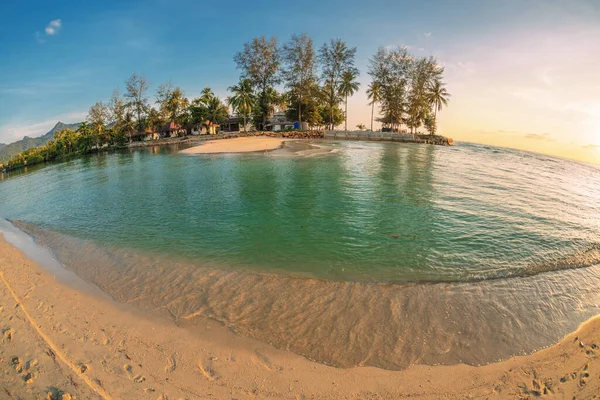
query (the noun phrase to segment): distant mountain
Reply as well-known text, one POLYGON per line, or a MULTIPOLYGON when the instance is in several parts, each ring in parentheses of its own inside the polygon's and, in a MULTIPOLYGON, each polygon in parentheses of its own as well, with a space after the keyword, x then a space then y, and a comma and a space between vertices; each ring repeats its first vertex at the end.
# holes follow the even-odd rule
POLYGON ((33 138, 26 136, 23 139, 10 144, 0 144, 0 161, 6 161, 21 152, 31 148, 41 146, 47 143, 54 138, 54 134, 64 129, 71 129, 75 130, 79 127, 80 123, 66 124, 59 121, 51 130, 44 135, 40 137, 33 138))

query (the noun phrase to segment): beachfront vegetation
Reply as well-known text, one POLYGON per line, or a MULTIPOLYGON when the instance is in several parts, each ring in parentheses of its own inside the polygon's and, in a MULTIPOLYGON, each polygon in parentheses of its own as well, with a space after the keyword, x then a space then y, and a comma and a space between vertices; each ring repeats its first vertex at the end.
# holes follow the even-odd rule
MULTIPOLYGON (((300 129, 333 129, 343 123, 346 131, 348 118, 348 99, 360 89, 359 72, 355 65, 356 48, 339 39, 332 39, 316 50, 312 38, 305 34, 295 34, 280 47, 276 37, 257 37, 246 43, 233 59, 241 74, 239 82, 227 89, 231 94, 224 103, 208 86, 195 98, 189 100, 182 89, 170 83, 159 85, 154 97, 156 106, 151 105, 149 91, 151 85, 144 75, 133 74, 125 83, 126 92, 123 96, 116 89, 108 102, 98 102, 91 106, 87 119, 75 129, 65 129, 55 133, 53 140, 43 146, 21 152, 1 168, 11 169, 26 165, 68 157, 78 154, 124 146, 136 139, 147 140, 189 133, 193 130, 214 133, 219 125, 229 121, 229 105, 240 121, 240 130, 246 130, 249 125, 258 130, 271 129, 270 121, 274 114, 283 115, 289 121, 298 121, 300 129)), ((372 80, 366 91, 371 109, 371 131, 376 107, 380 107, 380 121, 384 130, 398 132, 404 124, 414 134, 423 126, 432 136, 437 130, 437 115, 448 103, 450 95, 443 82, 443 69, 434 57, 417 58, 409 54, 405 47, 379 48, 370 61, 368 73, 372 80)), ((359 129, 367 129, 361 123, 359 129)))
POLYGON ((317 83, 316 68, 316 54, 313 45, 313 40, 308 35, 304 34, 299 35, 294 34, 289 42, 284 44, 282 50, 282 58, 284 65, 282 72, 283 77, 288 93, 288 98, 290 103, 297 107, 297 119, 302 126, 302 103, 313 94, 317 83))
POLYGON ((344 115, 345 117, 345 121, 344 130, 347 131, 347 119, 348 113, 347 109, 348 101, 348 97, 351 96, 358 91, 360 84, 356 81, 357 75, 354 71, 346 70, 342 75, 342 79, 339 88, 340 95, 344 97, 345 107, 345 111, 344 115))
POLYGON ((381 100, 381 91, 380 84, 374 80, 369 86, 366 91, 368 100, 369 100, 369 104, 372 108, 371 113, 371 121, 370 128, 373 132, 374 109, 376 104, 378 104, 381 100))
POLYGON ((437 111, 441 110, 442 105, 446 105, 450 96, 446 90, 442 79, 444 70, 434 57, 424 58, 416 58, 409 54, 406 47, 388 48, 381 47, 370 61, 369 74, 372 79, 370 98, 372 103, 379 102, 381 106, 382 117, 378 119, 386 128, 396 132, 403 123, 414 133, 424 124, 431 134, 435 133, 437 111), (378 97, 373 92, 374 88, 380 93, 378 97))
POLYGON ((256 97, 253 92, 252 87, 252 82, 248 79, 240 79, 239 84, 229 87, 228 90, 233 93, 228 99, 228 103, 239 118, 243 119, 243 130, 247 131, 247 123, 252 114, 256 100, 256 97))
POLYGON ((273 92, 274 86, 281 82, 281 77, 279 73, 280 61, 280 53, 276 37, 267 38, 264 36, 253 39, 250 43, 245 43, 243 51, 236 53, 234 60, 238 69, 242 71, 243 78, 249 79, 256 91, 258 99, 257 118, 254 122, 257 129, 262 130, 266 129, 267 121, 277 99, 273 92))
POLYGON ((330 113, 330 118, 328 122, 330 129, 334 129, 335 125, 335 109, 339 107, 343 97, 341 90, 344 73, 350 73, 356 76, 360 73, 355 66, 355 61, 356 47, 351 48, 343 41, 339 39, 332 39, 329 43, 325 43, 321 48, 319 52, 319 59, 322 69, 321 78, 325 95, 325 101, 330 113))

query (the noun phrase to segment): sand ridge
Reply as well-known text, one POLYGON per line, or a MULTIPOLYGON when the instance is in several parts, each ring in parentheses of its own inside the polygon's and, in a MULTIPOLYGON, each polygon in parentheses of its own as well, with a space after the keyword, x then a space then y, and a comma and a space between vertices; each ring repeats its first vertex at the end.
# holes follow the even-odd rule
POLYGON ((518 357, 481 367, 463 365, 445 366, 412 366, 402 371, 389 371, 371 367, 341 369, 315 363, 287 351, 282 351, 257 341, 237 336, 210 320, 195 321, 194 332, 186 328, 186 321, 179 321, 179 326, 168 319, 147 318, 128 305, 122 305, 63 284, 4 241, 0 240, 0 324, 2 331, 0 353, 0 398, 101 399, 249 399, 389 399, 415 397, 428 399, 501 398, 561 398, 594 399, 600 392, 600 319, 592 319, 556 345, 529 356, 518 357))
POLYGON ((269 137, 241 137, 239 138, 215 140, 209 141, 201 145, 189 148, 181 151, 182 154, 206 154, 229 153, 238 153, 274 150, 280 147, 285 141, 285 139, 269 137))

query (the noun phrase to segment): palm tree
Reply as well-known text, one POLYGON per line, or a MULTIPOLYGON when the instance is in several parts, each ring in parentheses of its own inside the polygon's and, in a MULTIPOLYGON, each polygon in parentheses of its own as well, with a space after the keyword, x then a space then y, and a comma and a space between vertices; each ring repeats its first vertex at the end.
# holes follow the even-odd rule
POLYGON ((438 117, 437 116, 437 111, 442 111, 442 106, 447 106, 450 95, 447 91, 443 82, 437 77, 430 86, 428 96, 430 104, 434 107, 434 118, 438 117))
POLYGON ((375 104, 381 101, 381 86, 379 82, 373 81, 369 86, 367 90, 367 95, 370 102, 369 104, 372 105, 371 126, 371 131, 373 131, 374 108, 375 104))
POLYGON ((207 87, 206 87, 202 90, 201 94, 200 99, 204 104, 208 104, 208 103, 211 99, 215 97, 215 96, 211 89, 207 87))
POLYGON ((206 103, 206 114, 207 118, 211 123, 215 124, 219 124, 227 120, 228 112, 227 108, 221 101, 218 97, 214 96, 206 103))
POLYGON ((340 84, 339 91, 341 95, 345 97, 345 131, 347 131, 347 107, 348 97, 353 95, 358 89, 360 85, 355 79, 357 78, 357 74, 352 71, 345 71, 342 76, 342 80, 340 84))
POLYGON ((232 107, 235 112, 243 117, 244 127, 244 131, 246 131, 247 123, 247 118, 252 112, 256 99, 252 87, 252 82, 248 79, 243 79, 236 85, 229 87, 228 90, 234 95, 230 97, 228 102, 232 107))

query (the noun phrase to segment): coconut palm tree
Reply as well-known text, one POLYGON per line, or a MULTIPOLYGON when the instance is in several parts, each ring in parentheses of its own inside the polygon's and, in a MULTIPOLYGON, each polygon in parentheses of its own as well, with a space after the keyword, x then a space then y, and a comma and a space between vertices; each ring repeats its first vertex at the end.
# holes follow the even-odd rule
POLYGON ((373 131, 374 108, 375 104, 381 101, 381 86, 379 82, 374 81, 373 80, 367 89, 367 95, 370 102, 369 104, 372 105, 371 126, 371 131, 373 131))
POLYGON ((351 96, 358 91, 360 84, 356 81, 357 75, 354 71, 345 71, 342 75, 342 80, 339 87, 339 91, 342 96, 345 97, 345 131, 347 131, 347 109, 348 97, 351 96))
POLYGON ((223 104, 219 98, 213 95, 206 104, 206 116, 209 121, 214 124, 218 124, 222 123, 227 120, 228 116, 228 112, 227 107, 223 104))
POLYGON ((238 84, 230 87, 227 89, 234 94, 230 97, 228 102, 236 113, 243 118, 244 126, 244 131, 246 131, 248 117, 252 112, 256 101, 256 97, 253 92, 252 83, 249 79, 242 79, 238 84))
POLYGON ((211 99, 215 97, 215 96, 211 89, 207 87, 206 87, 201 91, 200 101, 204 103, 204 104, 208 104, 208 103, 211 99))
POLYGON ((447 91, 443 82, 437 77, 432 83, 429 89, 428 98, 429 102, 434 108, 434 118, 438 117, 437 116, 437 111, 441 111, 443 106, 447 106, 449 99, 450 95, 447 91))

